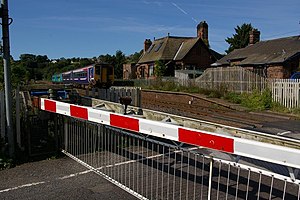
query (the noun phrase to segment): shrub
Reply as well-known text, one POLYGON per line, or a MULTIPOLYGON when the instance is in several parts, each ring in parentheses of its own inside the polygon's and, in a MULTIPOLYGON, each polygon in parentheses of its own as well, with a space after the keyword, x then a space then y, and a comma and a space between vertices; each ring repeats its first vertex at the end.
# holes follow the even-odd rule
POLYGON ((229 101, 230 102, 238 104, 242 104, 240 103, 242 102, 241 95, 233 92, 229 92, 224 95, 224 99, 229 101))
POLYGON ((256 90, 249 94, 247 94, 245 93, 241 95, 242 99, 241 100, 241 105, 246 107, 252 110, 263 110, 270 109, 272 105, 272 100, 271 91, 267 89, 262 92, 262 93, 256 90))

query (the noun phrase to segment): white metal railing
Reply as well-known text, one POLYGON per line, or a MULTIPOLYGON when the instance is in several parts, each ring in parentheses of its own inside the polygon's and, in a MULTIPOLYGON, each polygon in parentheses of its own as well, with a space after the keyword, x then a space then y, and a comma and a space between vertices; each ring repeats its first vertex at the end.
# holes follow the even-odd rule
POLYGON ((279 166, 269 163, 264 163, 265 169, 253 162, 250 164, 242 164, 242 157, 239 163, 211 156, 209 152, 198 147, 173 142, 167 140, 126 131, 108 126, 72 118, 66 118, 65 125, 64 153, 126 191, 141 199, 299 199, 300 197, 300 185, 299 178, 296 174, 296 179, 292 179, 288 175, 275 173, 266 169, 266 166, 277 168, 285 166, 279 166))
MULTIPOLYGON (((94 109, 90 107, 80 106, 42 98, 41 101, 41 109, 59 114, 65 115, 90 121, 132 131, 134 132, 171 140, 176 142, 180 142, 212 149, 233 154, 280 164, 291 167, 300 168, 300 153, 299 140, 271 135, 244 129, 239 129, 232 127, 222 126, 223 130, 220 134, 219 130, 221 125, 211 127, 209 130, 201 128, 195 128, 195 126, 188 123, 184 126, 184 124, 181 126, 177 124, 167 124, 161 121, 159 121, 144 119, 144 116, 134 116, 112 113, 111 111, 94 109), (249 139, 250 134, 253 134, 253 139, 249 139), (234 135, 230 135, 233 131, 234 135)), ((194 123, 205 123, 204 121, 194 123)), ((191 123, 186 117, 185 120, 191 123)))
POLYGON ((272 96, 273 100, 288 108, 298 108, 300 105, 300 92, 299 94, 300 86, 300 79, 276 79, 271 82, 272 96))

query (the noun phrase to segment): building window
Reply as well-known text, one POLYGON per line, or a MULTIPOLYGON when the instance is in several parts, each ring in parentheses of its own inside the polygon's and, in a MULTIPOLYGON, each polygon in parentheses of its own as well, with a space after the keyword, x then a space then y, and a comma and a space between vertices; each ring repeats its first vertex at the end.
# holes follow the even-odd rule
POLYGON ((163 43, 164 42, 162 42, 158 44, 155 49, 155 52, 159 51, 159 50, 161 47, 163 43))
POLYGON ((154 65, 150 65, 149 68, 149 75, 150 77, 154 75, 154 65))
POLYGON ((153 49, 155 45, 153 44, 152 44, 147 51, 147 53, 150 53, 152 49, 153 49))
POLYGON ((145 67, 143 67, 145 66, 141 67, 141 78, 144 78, 145 76, 145 67))

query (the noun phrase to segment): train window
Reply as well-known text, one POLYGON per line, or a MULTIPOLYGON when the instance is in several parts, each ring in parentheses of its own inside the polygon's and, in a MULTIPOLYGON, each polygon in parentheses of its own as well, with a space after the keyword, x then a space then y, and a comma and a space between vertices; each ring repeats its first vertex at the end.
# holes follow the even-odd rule
POLYGON ((99 65, 95 65, 95 74, 100 75, 100 70, 101 66, 99 65))

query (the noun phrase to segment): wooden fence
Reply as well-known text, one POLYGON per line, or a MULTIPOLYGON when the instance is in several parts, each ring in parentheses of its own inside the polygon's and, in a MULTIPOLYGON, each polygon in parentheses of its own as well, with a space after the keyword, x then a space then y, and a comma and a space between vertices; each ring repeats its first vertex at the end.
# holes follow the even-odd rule
POLYGON ((225 89, 229 91, 240 93, 251 92, 255 89, 261 91, 265 89, 268 85, 267 79, 261 76, 264 71, 261 69, 253 71, 250 71, 240 67, 226 67, 228 68, 221 67, 218 68, 210 68, 204 71, 202 75, 196 79, 196 85, 202 88, 209 89, 225 89))
POLYGON ((299 94, 300 86, 300 79, 276 79, 278 80, 273 80, 271 83, 272 97, 274 101, 279 103, 284 106, 291 109, 292 108, 299 108, 300 106, 300 98, 299 94))

